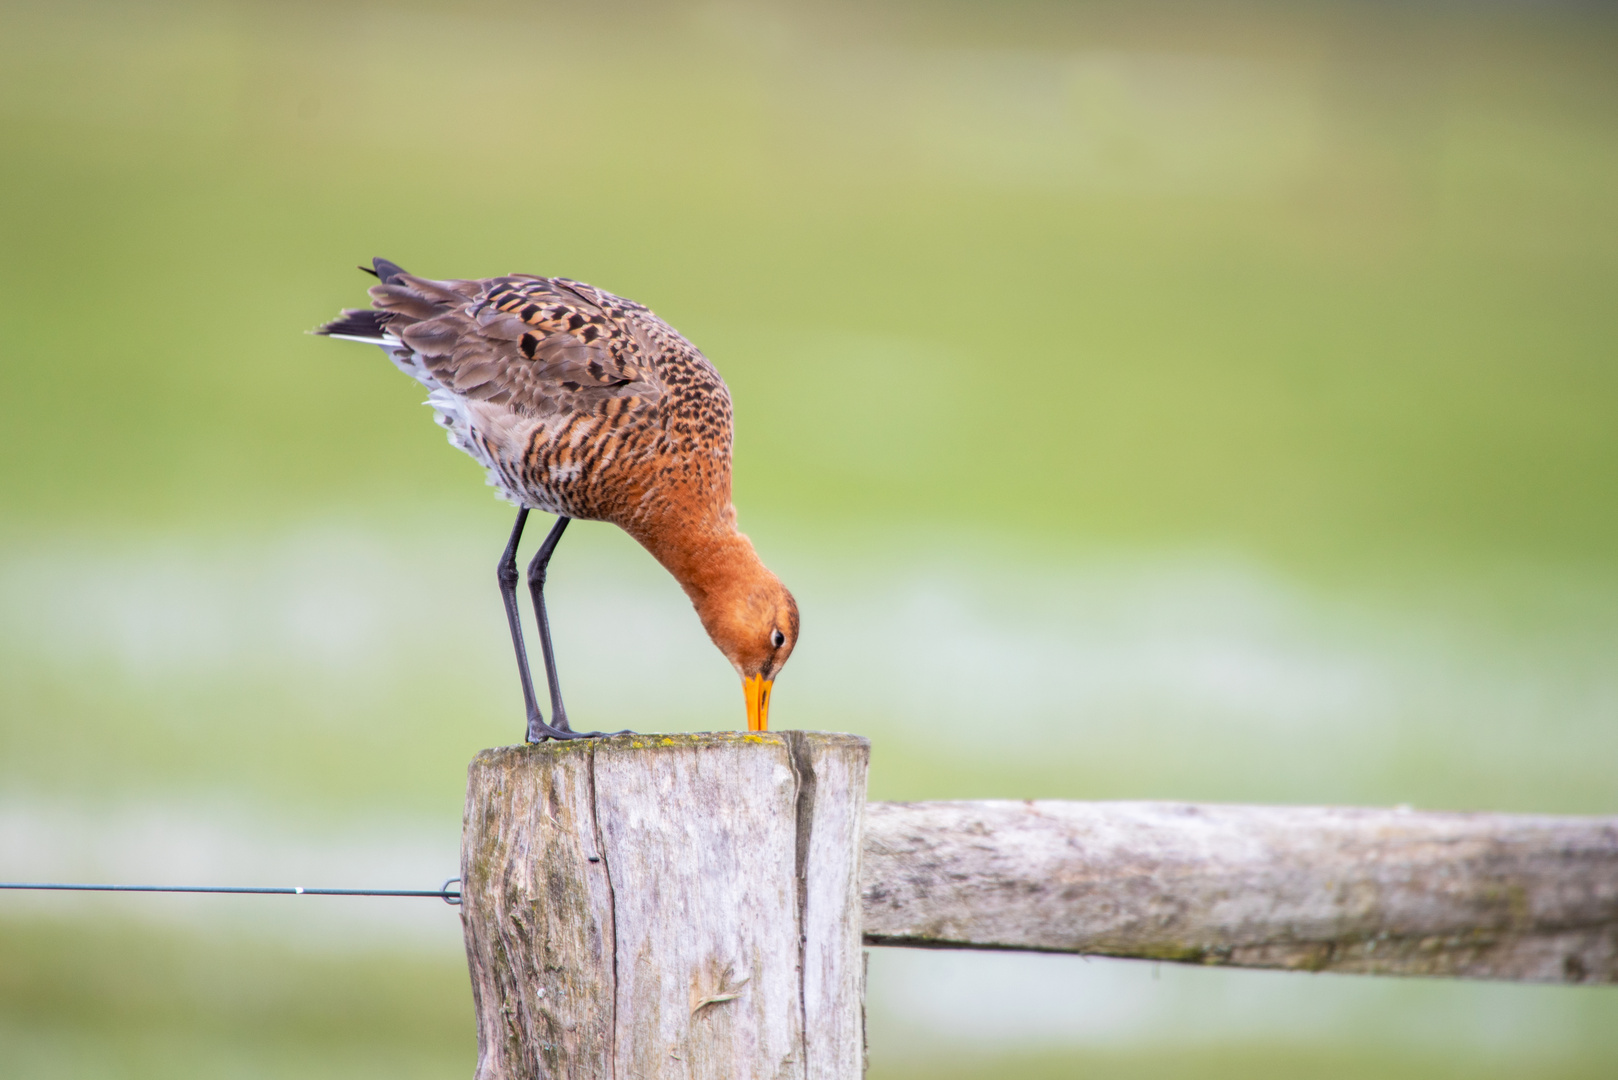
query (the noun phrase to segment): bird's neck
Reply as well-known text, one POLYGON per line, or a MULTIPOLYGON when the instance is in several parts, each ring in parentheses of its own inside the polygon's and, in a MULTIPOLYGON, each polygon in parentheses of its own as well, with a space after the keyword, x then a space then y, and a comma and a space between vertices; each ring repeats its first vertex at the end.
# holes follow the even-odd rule
POLYGON ((739 592, 750 590, 756 582, 770 576, 748 538, 737 530, 734 510, 727 506, 723 513, 711 516, 687 517, 660 522, 658 528, 630 530, 632 535, 669 571, 691 599, 705 625, 711 626, 710 617, 739 592))

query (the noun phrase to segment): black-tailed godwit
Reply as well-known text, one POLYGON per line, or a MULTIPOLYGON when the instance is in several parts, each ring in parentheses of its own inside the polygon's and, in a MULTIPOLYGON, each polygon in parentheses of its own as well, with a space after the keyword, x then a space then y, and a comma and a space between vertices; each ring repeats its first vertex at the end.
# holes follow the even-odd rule
POLYGON ((571 518, 615 523, 643 545, 683 586, 710 637, 742 677, 750 730, 766 731, 771 685, 795 646, 800 623, 795 601, 738 530, 731 500, 732 407, 727 387, 707 357, 644 306, 572 280, 518 274, 479 280, 433 280, 416 277, 378 257, 370 309, 348 310, 315 333, 379 345, 399 368, 429 389, 429 403, 452 443, 480 462, 500 495, 520 509, 498 566, 498 582, 517 659, 531 740, 587 737, 570 727, 561 694, 543 594, 548 563, 571 518), (547 724, 535 695, 518 614, 516 552, 531 508, 558 516, 527 570, 553 712, 547 724))

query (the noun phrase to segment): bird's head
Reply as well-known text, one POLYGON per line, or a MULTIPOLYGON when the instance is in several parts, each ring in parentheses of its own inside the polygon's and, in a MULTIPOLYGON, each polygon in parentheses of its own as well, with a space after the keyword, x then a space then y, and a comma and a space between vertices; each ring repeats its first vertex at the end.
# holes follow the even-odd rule
POLYGON ((767 731, 769 701, 773 682, 792 652, 799 634, 799 613, 792 595, 771 572, 758 563, 755 572, 737 577, 731 586, 717 592, 698 608, 707 632, 742 678, 748 713, 748 730, 767 731))

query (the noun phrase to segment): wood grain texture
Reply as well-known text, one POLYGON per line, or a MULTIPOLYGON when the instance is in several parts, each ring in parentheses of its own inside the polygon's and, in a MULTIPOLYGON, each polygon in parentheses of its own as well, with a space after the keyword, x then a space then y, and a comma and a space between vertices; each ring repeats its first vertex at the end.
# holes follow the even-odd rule
POLYGON ((867 755, 849 753, 842 746, 802 736, 793 742, 795 772, 813 783, 812 798, 800 800, 797 838, 803 923, 803 976, 804 1028, 810 1035, 806 1080, 839 1080, 864 1074, 864 958, 862 945, 859 858, 863 835, 867 755))
POLYGON ((1618 982, 1618 819, 1332 808, 1231 806, 1136 802, 991 802, 872 803, 867 809, 862 876, 864 931, 867 944, 1072 952, 1235 966, 1595 984, 1618 982))
POLYGON ((463 841, 463 920, 479 1025, 479 1080, 540 1077, 669 1078, 857 1078, 862 1048, 858 866, 868 744, 859 737, 806 732, 728 733, 638 736, 506 748, 482 752, 470 767, 463 841))

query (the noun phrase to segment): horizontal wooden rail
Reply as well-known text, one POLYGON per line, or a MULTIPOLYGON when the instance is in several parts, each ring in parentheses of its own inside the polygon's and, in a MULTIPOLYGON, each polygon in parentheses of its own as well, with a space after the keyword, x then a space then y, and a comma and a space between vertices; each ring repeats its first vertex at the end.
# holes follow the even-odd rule
POLYGON ((1594 984, 1618 982, 1618 819, 1300 807, 1267 807, 1138 802, 960 801, 911 804, 874 802, 867 807, 861 880, 865 941, 873 945, 1070 952, 1233 966, 1594 984))

